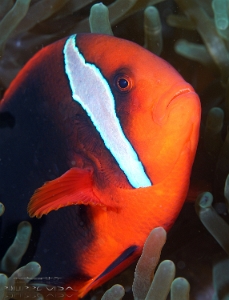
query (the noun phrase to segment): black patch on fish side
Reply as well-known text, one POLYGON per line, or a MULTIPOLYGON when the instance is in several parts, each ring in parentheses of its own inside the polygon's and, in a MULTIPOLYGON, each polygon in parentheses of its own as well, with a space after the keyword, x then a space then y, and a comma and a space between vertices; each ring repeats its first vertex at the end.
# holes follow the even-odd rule
POLYGON ((96 280, 100 279, 101 278, 106 275, 114 269, 124 261, 131 256, 137 250, 138 246, 134 245, 128 248, 112 263, 107 268, 96 280))
POLYGON ((43 283, 47 284, 45 277, 51 279, 58 277, 66 283, 73 280, 84 281, 91 279, 91 277, 84 273, 84 262, 81 257, 85 251, 90 248, 91 243, 93 243, 94 235, 94 230, 88 210, 90 210, 88 206, 83 206, 73 205, 64 207, 56 211, 51 211, 48 215, 41 218, 41 220, 45 218, 45 222, 42 224, 40 236, 35 255, 34 255, 33 260, 38 261, 42 267, 39 277, 44 278, 43 283))
POLYGON ((6 95, 3 102, 0 101, 0 113, 8 112, 16 119, 16 124, 12 130, 0 129, 0 197, 6 208, 2 217, 0 246, 0 257, 2 257, 14 239, 18 222, 26 220, 31 221, 33 228, 33 235, 28 249, 23 259, 23 265, 32 260, 39 262, 43 268, 38 277, 47 278, 63 277, 63 279, 74 278, 85 281, 91 279, 88 275, 83 273, 83 263, 81 256, 90 246, 94 239, 94 229, 90 217, 89 208, 76 205, 63 208, 57 211, 52 211, 47 215, 38 220, 36 218, 30 219, 27 213, 27 206, 30 198, 36 189, 42 186, 45 182, 58 177, 63 174, 72 166, 71 162, 74 158, 74 154, 77 150, 76 143, 78 139, 78 128, 72 125, 74 121, 74 116, 79 113, 77 104, 72 105, 71 94, 67 81, 63 74, 62 46, 60 47, 55 45, 55 49, 59 47, 58 51, 45 52, 37 57, 26 71, 19 76, 11 89, 6 95), (27 71, 32 73, 27 77, 27 71))
POLYGON ((3 128, 8 127, 13 128, 15 125, 15 119, 13 115, 9 112, 5 111, 7 112, 0 112, 0 128, 3 128))

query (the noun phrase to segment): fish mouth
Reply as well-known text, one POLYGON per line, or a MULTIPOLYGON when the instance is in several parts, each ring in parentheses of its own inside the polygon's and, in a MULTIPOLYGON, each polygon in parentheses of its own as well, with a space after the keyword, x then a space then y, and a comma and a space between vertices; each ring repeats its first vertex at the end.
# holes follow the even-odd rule
MULTIPOLYGON (((183 87, 177 85, 173 86, 166 91, 157 101, 157 102, 152 111, 153 120, 159 125, 163 125, 166 121, 169 114, 173 107, 176 107, 183 103, 183 100, 185 100, 185 96, 188 95, 195 94, 195 92, 192 87, 188 84, 183 87), (177 91, 174 95, 174 90, 177 91)), ((187 97, 186 101, 190 101, 190 97, 187 97)))
POLYGON ((188 88, 184 88, 179 90, 170 100, 167 104, 167 109, 176 99, 185 94, 192 93, 194 92, 193 89, 192 90, 189 86, 188 88))

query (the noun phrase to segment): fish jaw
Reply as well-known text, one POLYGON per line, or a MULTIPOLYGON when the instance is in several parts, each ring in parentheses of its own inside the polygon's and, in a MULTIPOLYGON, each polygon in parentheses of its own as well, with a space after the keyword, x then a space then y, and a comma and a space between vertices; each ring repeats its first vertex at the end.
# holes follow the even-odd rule
POLYGON ((180 148, 180 153, 178 152, 180 156, 184 148, 188 148, 189 156, 180 174, 181 177, 183 172, 185 172, 184 168, 188 169, 191 171, 196 152, 197 147, 199 139, 199 134, 200 120, 201 110, 199 98, 197 94, 192 90, 190 91, 181 91, 181 93, 175 95, 167 107, 168 114, 168 118, 170 118, 174 125, 177 130, 176 134, 174 136, 173 145, 180 142, 181 146, 183 143, 183 148, 180 148), (179 135, 179 130, 181 135, 183 134, 182 138, 179 135))
MULTIPOLYGON (((179 141, 180 145, 184 145, 189 141, 190 153, 190 157, 191 159, 189 165, 191 167, 194 159, 198 142, 199 136, 200 115, 201 113, 200 103, 198 95, 191 89, 183 89, 178 91, 168 104, 167 106, 165 119, 171 122, 175 128, 174 134, 173 147, 171 143, 171 148, 173 148, 175 143, 176 145, 179 141), (182 140, 179 135, 183 135, 182 140)), ((166 123, 166 120, 162 121, 166 123)))

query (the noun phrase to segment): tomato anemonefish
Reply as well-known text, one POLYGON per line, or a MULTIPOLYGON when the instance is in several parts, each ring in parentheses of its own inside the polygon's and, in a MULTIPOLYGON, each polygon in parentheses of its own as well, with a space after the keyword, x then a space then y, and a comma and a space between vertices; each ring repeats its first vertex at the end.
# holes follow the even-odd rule
MULTIPOLYGON (((41 263, 43 276, 57 276, 64 277, 80 298, 122 270, 140 256, 145 239, 154 227, 162 226, 167 230, 172 226, 183 204, 188 190, 190 174, 197 146, 200 117, 200 107, 199 98, 192 88, 167 62, 132 42, 110 36, 95 34, 80 34, 68 37, 52 44, 39 51, 26 65, 9 87, 1 101, 0 113, 9 114, 14 118, 15 122, 13 129, 2 127, 0 142, 1 167, 3 171, 0 178, 6 185, 2 187, 3 203, 8 196, 16 200, 8 207, 14 207, 14 222, 23 217, 27 202, 29 216, 41 218, 40 229, 32 258, 41 263), (9 190, 9 180, 16 190, 9 190)), ((7 231, 7 225, 2 228, 7 231)))

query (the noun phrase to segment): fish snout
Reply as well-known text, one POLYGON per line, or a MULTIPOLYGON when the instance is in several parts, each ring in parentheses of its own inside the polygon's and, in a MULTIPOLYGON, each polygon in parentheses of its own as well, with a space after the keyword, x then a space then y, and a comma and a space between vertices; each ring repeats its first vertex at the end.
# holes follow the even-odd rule
POLYGON ((177 114, 177 117, 183 118, 184 114, 189 113, 191 117, 195 111, 199 111, 199 98, 195 92, 191 85, 187 84, 186 86, 177 88, 179 87, 174 86, 158 98, 157 102, 153 108, 152 113, 153 121, 159 125, 164 125, 168 120, 171 113, 172 112, 177 114), (181 113, 179 116, 179 112, 181 113))
POLYGON ((186 88, 180 89, 171 99, 167 105, 167 108, 177 100, 179 101, 183 95, 185 96, 190 93, 193 93, 194 92, 192 88, 190 90, 190 87, 188 87, 186 88))

